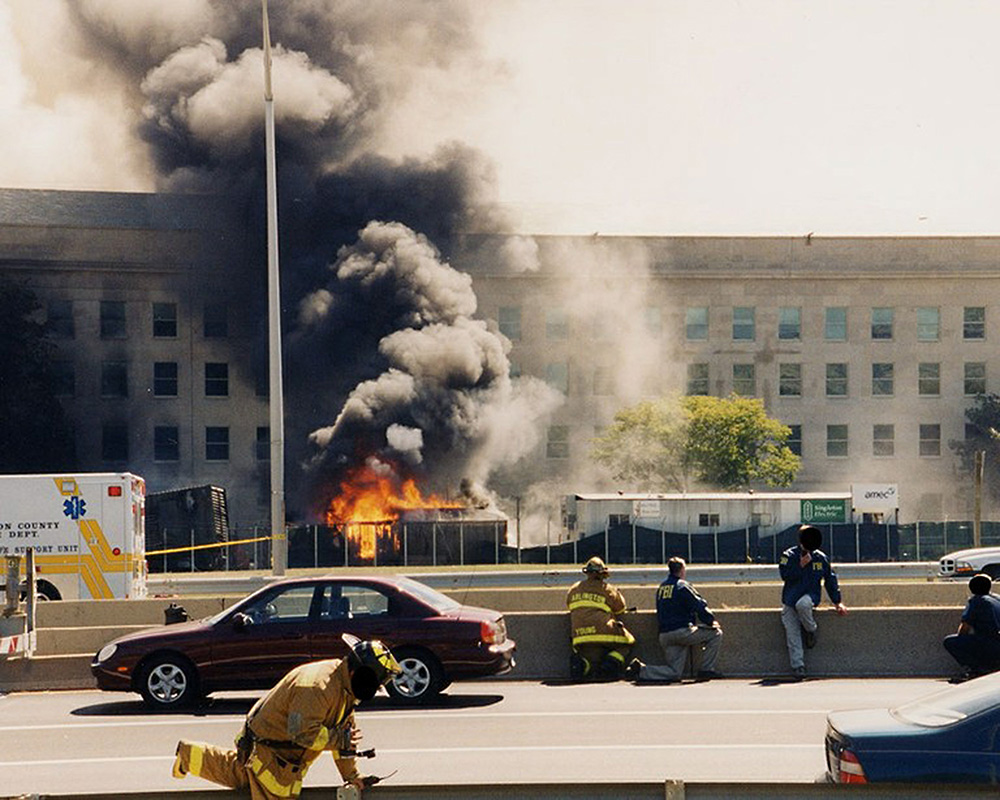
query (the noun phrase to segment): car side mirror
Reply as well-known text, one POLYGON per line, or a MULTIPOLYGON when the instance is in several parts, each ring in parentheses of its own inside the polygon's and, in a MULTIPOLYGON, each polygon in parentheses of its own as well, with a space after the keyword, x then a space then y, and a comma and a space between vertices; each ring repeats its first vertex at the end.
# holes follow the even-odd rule
POLYGON ((245 613, 239 612, 233 616, 233 626, 235 630, 242 631, 252 627, 254 623, 252 618, 245 613))

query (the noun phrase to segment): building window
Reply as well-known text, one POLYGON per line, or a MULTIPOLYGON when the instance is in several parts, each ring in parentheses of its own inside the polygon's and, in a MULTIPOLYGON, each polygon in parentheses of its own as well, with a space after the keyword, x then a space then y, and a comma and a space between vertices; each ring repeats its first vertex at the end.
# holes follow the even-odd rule
POLYGON ((986 394, 986 366, 985 362, 966 362, 964 365, 964 394, 968 396, 986 394))
POLYGON ((228 338, 228 304, 224 302, 219 303, 205 303, 203 310, 203 334, 205 338, 228 338))
POLYGON ((521 306, 500 306, 498 314, 498 323, 500 332, 512 342, 521 340, 521 306))
POLYGON ((509 377, 513 379, 521 377, 522 373, 521 365, 519 361, 511 360, 509 362, 509 377))
POLYGON ((779 366, 779 396, 801 396, 802 392, 802 365, 799 363, 781 363, 779 366))
POLYGON ((270 461, 270 444, 269 427, 256 427, 255 453, 257 461, 270 461))
POLYGON ((894 424, 875 424, 873 427, 873 456, 889 457, 894 455, 894 424))
POLYGON ((75 365, 73 361, 65 360, 55 360, 51 362, 51 370, 53 382, 53 392, 55 396, 64 397, 73 397, 75 394, 75 365))
POLYGON ((802 426, 799 424, 791 424, 787 426, 791 432, 786 440, 786 446, 790 449, 792 453, 798 456, 802 456, 802 426))
POLYGON ((152 328, 154 338, 176 338, 177 334, 177 307, 175 303, 153 303, 152 307, 153 319, 152 328))
POLYGON ((847 341, 847 307, 825 307, 824 334, 826 341, 847 341))
POLYGON ((872 363, 872 396, 892 396, 894 393, 894 363, 872 363))
POLYGON ((706 527, 717 528, 720 524, 720 513, 699 513, 699 527, 706 527))
POLYGON ((179 461, 179 432, 177 426, 156 426, 154 429, 154 461, 163 462, 174 462, 179 461))
POLYGON ((921 307, 916 310, 917 316, 917 340, 922 342, 931 341, 939 341, 940 337, 940 312, 939 308, 933 307, 921 307))
POLYGON ((100 335, 101 339, 118 338, 124 338, 126 334, 125 301, 100 301, 100 335))
POLYGON ((206 446, 205 457, 207 461, 229 461, 229 427, 223 427, 209 426, 205 428, 206 434, 206 446))
POLYGON ((826 449, 828 457, 844 457, 848 456, 848 426, 845 424, 837 424, 835 425, 827 425, 827 438, 826 449))
POLYGON ((549 309, 546 313, 546 338, 551 341, 560 341, 569 339, 569 321, 567 313, 562 309, 549 309))
POLYGON ((750 364, 733 364, 733 389, 734 393, 746 397, 756 396, 755 367, 751 362, 750 364))
POLYGON ((687 340, 692 341, 703 341, 708 339, 709 331, 709 311, 708 307, 688 307, 685 313, 685 335, 687 340))
POLYGON ((985 339, 985 307, 965 307, 963 313, 963 338, 967 340, 981 340, 985 339))
POLYGON ((612 372, 609 368, 602 366, 594 368, 593 383, 593 391, 594 395, 609 396, 614 394, 614 377, 612 372))
POLYGON ((210 362, 205 364, 205 395, 208 397, 224 397, 229 395, 228 363, 214 363, 210 362))
POLYGON ((874 340, 891 340, 893 337, 893 331, 894 309, 890 307, 880 307, 871 309, 871 338, 874 340))
POLYGON ((732 339, 738 341, 753 341, 755 338, 755 307, 733 307, 732 339))
POLYGON ((104 424, 102 428, 102 460, 106 462, 125 462, 129 459, 128 436, 128 429, 126 425, 118 424, 104 424))
POLYGON ((938 424, 919 424, 919 452, 920 456, 940 456, 941 450, 941 426, 938 424))
POLYGON ((687 365, 687 394, 691 396, 703 396, 709 394, 709 363, 696 363, 687 365))
POLYGON ((546 454, 547 458, 553 458, 564 459, 569 458, 569 426, 559 425, 548 427, 546 454))
POLYGON ((650 336, 660 338, 662 331, 662 326, 661 311, 658 306, 646 306, 644 309, 644 325, 646 333, 650 336))
POLYGON ((829 397, 846 397, 848 394, 848 365, 845 363, 828 363, 826 366, 826 395, 829 397))
POLYGON ((73 313, 73 304, 71 300, 53 299, 48 301, 47 308, 47 331, 52 337, 62 339, 72 339, 75 335, 75 327, 73 313))
POLYGON ((918 394, 925 396, 936 396, 940 394, 940 363, 926 363, 918 364, 918 394))
POLYGON ((778 338, 781 340, 799 340, 801 337, 801 309, 792 307, 783 307, 779 309, 778 332, 778 338))
POLYGON ((176 397, 178 394, 178 364, 175 362, 154 362, 153 369, 153 395, 159 397, 176 397))
POLYGON ((568 394, 568 364, 565 362, 549 362, 545 368, 545 380, 549 385, 565 394, 568 394))
POLYGON ((128 396, 127 362, 117 361, 103 361, 101 368, 101 396, 107 398, 124 398, 128 396))

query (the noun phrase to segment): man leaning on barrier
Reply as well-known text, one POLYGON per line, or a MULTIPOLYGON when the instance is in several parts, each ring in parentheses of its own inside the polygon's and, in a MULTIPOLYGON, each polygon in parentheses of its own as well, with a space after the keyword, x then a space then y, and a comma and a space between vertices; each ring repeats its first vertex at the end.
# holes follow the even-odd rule
POLYGON ((951 680, 957 682, 1000 670, 1000 597, 992 593, 992 579, 988 574, 980 573, 970 578, 969 584, 971 595, 962 614, 957 633, 945 637, 942 644, 949 653, 964 669, 963 674, 951 680))
POLYGON ((567 594, 566 602, 570 613, 572 655, 570 663, 571 678, 575 680, 618 680, 623 676, 627 657, 636 641, 618 617, 628 611, 623 594, 608 582, 609 569, 600 557, 592 557, 583 568, 585 578, 572 586, 567 594))

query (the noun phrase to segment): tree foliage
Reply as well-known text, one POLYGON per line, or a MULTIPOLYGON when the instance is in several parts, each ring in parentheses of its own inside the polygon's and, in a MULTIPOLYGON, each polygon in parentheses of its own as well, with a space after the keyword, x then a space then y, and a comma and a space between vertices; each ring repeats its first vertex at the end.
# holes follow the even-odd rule
POLYGON ((609 429, 595 440, 592 455, 595 460, 610 469, 614 478, 639 490, 685 491, 692 481, 715 488, 727 490, 746 489, 757 483, 775 487, 790 486, 802 462, 786 445, 790 428, 768 417, 761 400, 734 396, 727 398, 697 396, 646 401, 619 411, 609 429))
POLYGON ((38 318, 40 305, 33 292, 7 277, 0 277, 0 360, 0 474, 63 471, 75 467, 73 437, 65 413, 56 396, 51 362, 54 346, 46 337, 45 325, 38 318))
POLYGON ((966 435, 963 440, 951 440, 948 445, 959 457, 962 469, 971 472, 975 464, 975 453, 982 450, 985 454, 983 482, 993 497, 1000 498, 1000 395, 991 393, 976 396, 975 405, 964 411, 967 422, 965 430, 966 435))

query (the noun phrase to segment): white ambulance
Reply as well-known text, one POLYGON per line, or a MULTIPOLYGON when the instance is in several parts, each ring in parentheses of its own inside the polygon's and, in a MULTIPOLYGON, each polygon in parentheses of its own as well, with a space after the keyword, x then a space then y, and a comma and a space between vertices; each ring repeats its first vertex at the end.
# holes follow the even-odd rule
MULTIPOLYGON (((29 547, 34 549, 38 596, 49 600, 74 599, 134 598, 146 596, 145 527, 145 482, 141 477, 128 473, 93 473, 68 475, 0 475, 0 558, 7 555, 23 555, 29 547)), ((0 583, 4 583, 4 573, 0 570, 0 583)))

